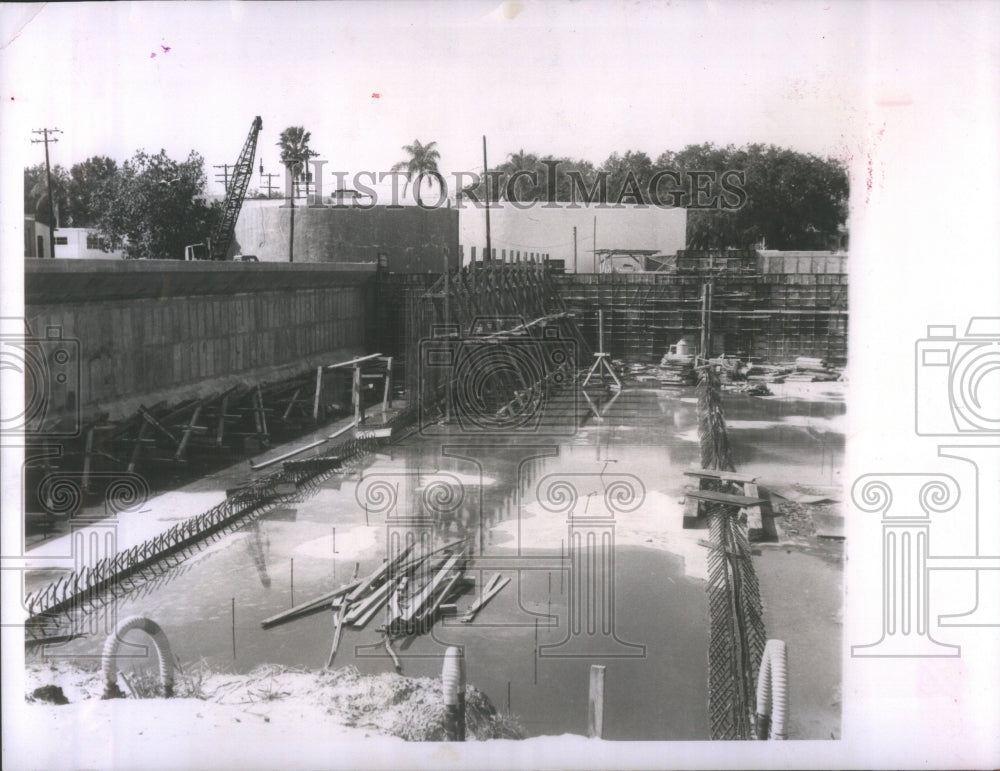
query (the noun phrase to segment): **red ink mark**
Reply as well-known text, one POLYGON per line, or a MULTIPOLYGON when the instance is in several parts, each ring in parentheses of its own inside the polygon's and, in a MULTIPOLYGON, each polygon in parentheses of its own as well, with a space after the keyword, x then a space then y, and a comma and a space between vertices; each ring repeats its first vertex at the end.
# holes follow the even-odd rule
POLYGON ((381 94, 376 92, 371 93, 371 98, 376 99, 377 99, 381 98, 381 94))
POLYGON ((874 184, 874 153, 884 136, 886 128, 884 123, 874 134, 873 138, 870 142, 870 148, 867 153, 867 166, 866 185, 867 191, 865 200, 866 206, 870 201, 870 197, 874 184))

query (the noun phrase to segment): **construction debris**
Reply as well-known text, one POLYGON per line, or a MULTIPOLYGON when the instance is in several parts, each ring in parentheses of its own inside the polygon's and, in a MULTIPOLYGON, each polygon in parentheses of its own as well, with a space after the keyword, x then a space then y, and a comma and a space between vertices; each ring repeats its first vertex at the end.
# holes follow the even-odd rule
MULTIPOLYGON (((417 556, 411 556, 413 546, 408 547, 391 560, 384 563, 365 578, 355 579, 341 587, 261 621, 262 628, 269 628, 307 616, 323 608, 332 608, 334 615, 334 636, 326 667, 331 668, 345 627, 364 629, 381 608, 386 607, 386 622, 375 631, 384 635, 386 648, 398 669, 398 661, 391 646, 391 639, 427 633, 440 616, 457 614, 456 600, 474 585, 474 580, 465 574, 469 560, 466 538, 417 556)), ((478 612, 509 583, 510 578, 503 579, 499 572, 483 588, 483 592, 462 615, 461 622, 471 622, 478 612)))

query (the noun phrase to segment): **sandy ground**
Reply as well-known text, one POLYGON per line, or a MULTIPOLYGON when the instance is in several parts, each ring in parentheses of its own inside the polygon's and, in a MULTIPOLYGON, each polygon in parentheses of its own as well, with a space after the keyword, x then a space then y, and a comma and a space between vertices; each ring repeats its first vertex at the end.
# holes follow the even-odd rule
MULTIPOLYGON (((250 769, 400 767, 422 757, 435 768, 448 761, 452 766, 469 748, 432 742, 415 745, 391 733, 421 733, 428 723, 415 721, 412 715, 432 713, 441 701, 440 680, 407 678, 391 673, 363 677, 350 667, 328 672, 304 672, 266 666, 244 676, 192 672, 178 677, 177 698, 117 699, 102 701, 103 681, 99 672, 83 670, 64 663, 35 665, 27 668, 26 695, 39 686, 57 685, 70 703, 57 705, 29 698, 19 716, 19 738, 32 737, 29 755, 20 741, 4 744, 5 767, 44 769, 75 768, 168 769, 212 767, 250 769)), ((466 742, 491 745, 493 753, 523 743, 500 739, 478 742, 470 732, 466 742)), ((564 751, 593 742, 569 735, 557 738, 564 751)), ((470 688, 466 699, 482 708, 484 697, 470 688)))

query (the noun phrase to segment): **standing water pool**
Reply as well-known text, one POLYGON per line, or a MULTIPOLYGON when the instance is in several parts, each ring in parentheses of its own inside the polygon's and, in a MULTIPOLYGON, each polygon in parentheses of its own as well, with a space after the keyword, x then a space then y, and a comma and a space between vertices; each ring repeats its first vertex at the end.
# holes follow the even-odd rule
MULTIPOLYGON (((438 677, 446 646, 464 646, 468 681, 484 691, 496 706, 516 713, 530 736, 586 732, 589 669, 593 663, 606 666, 604 738, 640 740, 707 739, 708 615, 703 531, 681 529, 684 470, 699 465, 694 389, 629 391, 581 412, 577 431, 498 438, 438 430, 435 436, 415 434, 322 483, 314 494, 266 514, 204 547, 154 580, 122 588, 113 606, 118 618, 139 613, 160 623, 181 663, 204 661, 215 671, 247 672, 264 663, 317 670, 326 663, 332 636, 332 613, 325 611, 265 631, 260 621, 378 568, 390 539, 415 533, 439 545, 468 537, 475 587, 457 603, 460 615, 496 571, 512 580, 470 623, 443 616, 427 634, 396 643, 405 675, 438 677)), ((835 559, 769 548, 754 559, 761 581, 768 635, 788 642, 792 688, 791 738, 828 738, 839 734, 841 568, 835 559)), ((732 397, 724 403, 739 470, 757 475, 761 482, 838 484, 843 452, 842 401, 732 397)), ((346 628, 335 666, 353 665, 363 673, 393 671, 392 661, 382 647, 381 613, 363 629, 346 628)), ((84 636, 42 649, 45 657, 99 660, 108 624, 96 618, 84 619, 84 636)), ((178 518, 196 513, 185 506, 205 495, 204 481, 149 502, 149 507, 174 506, 178 518)), ((143 636, 121 649, 132 667, 153 667, 143 636)), ((244 463, 211 481, 223 490, 247 478, 244 463)))

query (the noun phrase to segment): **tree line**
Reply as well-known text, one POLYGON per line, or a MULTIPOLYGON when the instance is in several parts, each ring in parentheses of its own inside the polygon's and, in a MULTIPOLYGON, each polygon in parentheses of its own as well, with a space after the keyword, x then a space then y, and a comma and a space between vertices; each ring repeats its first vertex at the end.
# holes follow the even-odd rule
MULTIPOLYGON (((748 248, 758 246, 779 249, 822 249, 843 241, 846 231, 849 185, 846 170, 841 162, 770 145, 718 146, 708 143, 662 153, 654 160, 642 151, 614 152, 599 166, 585 160, 532 153, 522 149, 488 171, 490 201, 506 200, 523 204, 585 202, 612 205, 673 205, 688 209, 686 246, 690 249, 748 248)), ((57 165, 52 168, 53 199, 59 225, 94 229, 108 248, 121 248, 127 257, 181 258, 186 245, 205 240, 219 214, 220 202, 207 202, 204 158, 194 150, 182 161, 140 150, 121 165, 106 156, 95 156, 66 169, 57 165)), ((437 143, 416 141, 402 148, 407 157, 391 168, 404 173, 419 204, 422 186, 440 178, 437 143)), ((310 146, 311 134, 301 126, 290 126, 280 134, 281 162, 290 168, 296 180, 305 176, 308 160, 319 155, 310 146)), ((50 224, 45 166, 41 163, 24 169, 25 212, 44 224, 50 224)), ((460 192, 479 201, 486 200, 486 181, 481 178, 460 192)))
MULTIPOLYGON (((207 202, 205 195, 206 180, 203 157, 193 150, 182 162, 172 159, 162 150, 155 154, 140 150, 120 165, 107 156, 94 156, 67 169, 58 165, 51 168, 53 206, 57 226, 87 228, 96 232, 107 251, 120 248, 127 258, 182 258, 185 246, 205 239, 218 215, 220 202, 207 202)), ((36 221, 51 226, 53 219, 49 212, 47 175, 44 163, 24 169, 25 213, 34 215, 36 221)))
MULTIPOLYGON (((770 145, 723 146, 707 143, 661 153, 655 161, 642 151, 614 152, 597 167, 589 161, 521 151, 508 155, 504 162, 489 169, 490 201, 505 200, 517 203, 573 202, 618 205, 677 206, 688 209, 686 246, 690 249, 750 248, 756 246, 778 249, 826 249, 846 236, 849 184, 846 170, 841 162, 770 145)), ((464 188, 463 194, 485 201, 486 179, 464 188)))
MULTIPOLYGON (((88 228, 97 233, 105 251, 121 249, 126 258, 152 258, 183 259, 185 246, 206 241, 220 215, 221 201, 208 202, 205 194, 207 182, 204 157, 192 150, 184 160, 171 159, 163 149, 154 154, 139 149, 132 157, 121 164, 106 156, 94 156, 67 169, 57 164, 51 168, 53 213, 57 226, 88 228)), ((40 223, 51 226, 47 177, 44 162, 24 169, 24 211, 40 223)), ((280 134, 281 161, 291 167, 297 180, 304 172, 304 163, 318 154, 309 147, 310 133, 293 125, 280 134)))

